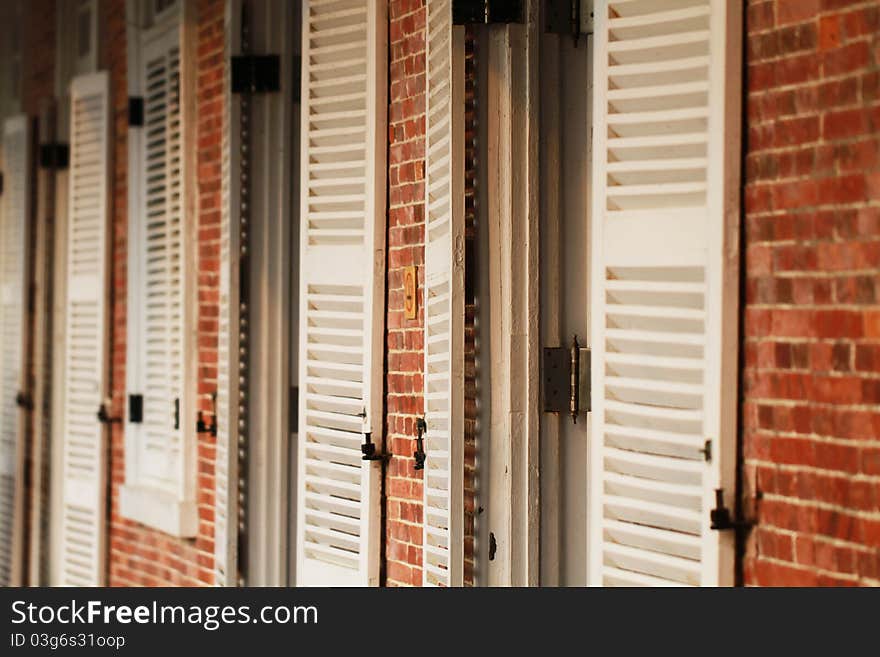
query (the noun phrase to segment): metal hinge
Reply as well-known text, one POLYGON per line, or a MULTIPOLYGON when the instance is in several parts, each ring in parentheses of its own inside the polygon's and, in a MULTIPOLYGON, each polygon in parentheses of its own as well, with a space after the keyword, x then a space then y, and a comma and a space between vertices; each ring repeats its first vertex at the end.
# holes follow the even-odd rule
POLYGON ((522 0, 453 0, 452 9, 453 23, 457 25, 477 24, 524 23, 523 4, 522 0))
POLYGON ((548 0, 545 6, 546 10, 545 17, 545 30, 549 33, 572 36, 575 46, 577 46, 580 36, 593 33, 594 27, 594 0, 548 0))
POLYGON ((4 185, 3 186, 4 179, 3 174, 4 173, 0 172, 0 195, 4 194, 3 193, 3 189, 4 185))
POLYGON ((231 57, 230 63, 231 85, 232 93, 264 93, 280 91, 280 60, 277 54, 267 55, 235 55, 231 57))
POLYGON ((128 423, 143 423, 143 394, 130 394, 128 397, 129 406, 128 413, 128 423))
POLYGON ((142 127, 144 124, 144 101, 143 97, 129 97, 128 102, 128 125, 134 127, 142 127))
POLYGON ((591 350, 580 346, 575 334, 570 347, 545 347, 543 351, 543 411, 548 412, 567 412, 576 424, 579 415, 591 411, 591 350))
POLYGON ((69 145, 65 143, 56 142, 54 143, 48 143, 40 145, 39 156, 40 167, 48 169, 66 169, 69 165, 69 145))

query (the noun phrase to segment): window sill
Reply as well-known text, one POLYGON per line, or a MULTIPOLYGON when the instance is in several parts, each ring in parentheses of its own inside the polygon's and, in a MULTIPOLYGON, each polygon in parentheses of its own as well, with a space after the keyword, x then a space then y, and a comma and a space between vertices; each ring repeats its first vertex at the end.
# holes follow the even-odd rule
POLYGON ((198 514, 196 503, 192 501, 181 501, 174 495, 156 488, 125 484, 120 488, 119 501, 121 516, 138 522, 176 537, 189 538, 196 536, 198 528, 198 514))

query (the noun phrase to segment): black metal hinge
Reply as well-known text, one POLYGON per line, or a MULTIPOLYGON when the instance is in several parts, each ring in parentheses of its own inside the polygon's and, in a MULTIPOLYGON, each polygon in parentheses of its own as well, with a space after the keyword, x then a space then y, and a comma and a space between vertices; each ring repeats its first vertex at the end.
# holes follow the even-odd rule
POLYGON ((139 394, 131 394, 128 398, 129 403, 128 422, 131 423, 143 423, 143 395, 139 394))
POLYGON ((572 36, 576 46, 581 35, 593 33, 594 19, 594 0, 548 0, 545 5, 545 30, 549 33, 572 36))
POLYGON ((479 24, 524 23, 524 17, 523 4, 522 0, 453 0, 452 9, 453 23, 457 25, 479 24))
POLYGON ((3 183, 4 179, 3 174, 4 173, 0 172, 0 195, 4 194, 3 193, 3 183))
POLYGON ((144 99, 141 97, 129 97, 128 102, 128 126, 140 127, 144 125, 144 99))
POLYGON ((235 55, 231 57, 230 68, 232 93, 267 93, 280 91, 280 60, 277 54, 267 55, 235 55))
POLYGON ((39 156, 40 167, 48 169, 66 169, 69 165, 69 144, 57 142, 55 143, 48 143, 40 145, 39 156))

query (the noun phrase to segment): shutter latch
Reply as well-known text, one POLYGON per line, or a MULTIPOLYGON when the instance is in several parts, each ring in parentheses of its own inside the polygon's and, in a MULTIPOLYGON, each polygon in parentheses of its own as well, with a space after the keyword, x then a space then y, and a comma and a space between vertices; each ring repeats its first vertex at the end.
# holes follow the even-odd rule
POLYGON ((749 529, 755 524, 754 522, 740 519, 734 519, 730 511, 724 504, 723 493, 723 488, 715 489, 715 508, 710 511, 711 529, 720 531, 727 530, 749 529))
POLYGON ((107 409, 108 409, 108 402, 106 401, 101 403, 97 412, 97 418, 100 423, 104 424, 121 423, 123 418, 119 417, 111 417, 107 409))
POLYGON ((18 392, 15 400, 18 407, 28 410, 33 410, 34 406, 32 397, 28 394, 23 392, 18 392))
POLYGON ((424 469, 426 458, 426 453, 424 449, 424 441, 423 437, 427 432, 427 426, 425 418, 417 418, 417 443, 416 450, 413 455, 415 461, 414 470, 420 470, 424 469))
POLYGON ((545 347, 543 351, 543 412, 568 413, 575 424, 578 416, 591 410, 591 351, 580 346, 575 334, 570 347, 545 347))
POLYGON ((371 432, 364 432, 364 442, 361 446, 362 455, 362 460, 367 461, 384 461, 390 459, 390 454, 386 453, 377 453, 376 446, 372 441, 371 436, 371 432))
POLYGON ((203 413, 200 409, 197 413, 196 433, 209 433, 216 438, 217 434, 217 414, 216 407, 217 393, 215 390, 211 395, 213 410, 211 423, 209 426, 204 420, 203 413))

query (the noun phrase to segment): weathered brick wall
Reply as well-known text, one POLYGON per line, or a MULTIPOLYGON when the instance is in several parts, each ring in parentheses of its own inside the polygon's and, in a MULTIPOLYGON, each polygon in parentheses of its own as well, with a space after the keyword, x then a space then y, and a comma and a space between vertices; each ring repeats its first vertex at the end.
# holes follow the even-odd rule
POLYGON ((388 113, 389 129, 389 197, 387 259, 387 389, 386 446, 393 455, 388 464, 385 484, 386 500, 386 581, 389 586, 421 585, 423 496, 421 472, 413 470, 417 418, 423 414, 423 344, 424 316, 422 296, 424 253, 425 55, 425 28, 426 12, 423 0, 392 0, 389 4, 390 36, 390 92, 388 113), (406 320, 404 313, 403 268, 412 265, 418 267, 418 319, 406 320))
MULTIPOLYGON (((223 0, 198 0, 196 12, 198 19, 197 74, 197 139, 198 213, 191 220, 198 222, 199 286, 199 362, 198 387, 201 409, 211 411, 210 396, 216 386, 216 365, 219 227, 220 151, 219 145, 223 127, 222 79, 223 71, 223 0)), ((118 502, 119 487, 124 481, 124 439, 122 426, 114 423, 111 444, 111 501, 109 579, 110 585, 189 586, 213 584, 214 509, 214 439, 207 433, 198 435, 197 485, 200 525, 196 539, 178 539, 120 517, 118 502)), ((113 230, 112 379, 114 410, 117 415, 123 414, 125 400, 127 223, 127 96, 125 0, 111 0, 105 29, 111 74, 111 90, 115 115, 115 170, 112 215, 113 230)))
POLYGON ((746 584, 764 585, 880 584, 880 259, 880 5, 874 0, 749 0, 747 9, 748 115, 745 212, 747 289, 745 302, 744 448, 749 489, 759 491, 758 524, 749 541, 745 566, 746 584))

